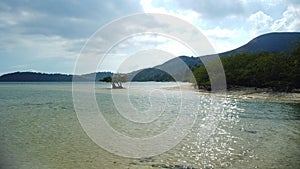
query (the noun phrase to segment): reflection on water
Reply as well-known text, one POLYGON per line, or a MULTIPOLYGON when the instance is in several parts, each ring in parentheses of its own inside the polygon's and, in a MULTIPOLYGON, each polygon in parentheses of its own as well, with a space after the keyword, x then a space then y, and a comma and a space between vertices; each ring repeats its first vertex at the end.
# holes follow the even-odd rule
MULTIPOLYGON (((300 117, 300 103, 281 103, 257 101, 243 101, 229 98, 222 100, 224 111, 211 117, 208 111, 214 108, 208 95, 197 94, 200 99, 196 101, 193 97, 185 99, 192 105, 188 106, 198 112, 198 117, 192 129, 178 145, 169 151, 154 157, 135 159, 126 158, 114 155, 104 150, 91 141, 82 129, 77 119, 72 102, 71 83, 29 83, 25 84, 9 83, 2 83, 0 87, 0 165, 4 168, 223 168, 296 168, 300 165, 299 161, 300 153, 300 117), (203 122, 212 118, 218 118, 218 125, 207 140, 203 143, 203 136, 207 134, 203 122)), ((133 107, 140 111, 145 111, 151 108, 151 104, 160 99, 160 103, 166 103, 162 114, 150 124, 134 123, 123 117, 112 105, 111 91, 107 89, 108 85, 100 84, 96 86, 96 97, 103 114, 111 126, 121 133, 134 137, 146 137, 155 135, 165 131, 176 118, 180 106, 179 91, 162 90, 161 87, 176 85, 175 83, 137 83, 129 98, 133 107), (153 93, 154 100, 150 100, 145 91, 156 88, 164 91, 165 95, 159 93, 153 93)), ((117 94, 121 94, 130 89, 119 90, 117 94)))

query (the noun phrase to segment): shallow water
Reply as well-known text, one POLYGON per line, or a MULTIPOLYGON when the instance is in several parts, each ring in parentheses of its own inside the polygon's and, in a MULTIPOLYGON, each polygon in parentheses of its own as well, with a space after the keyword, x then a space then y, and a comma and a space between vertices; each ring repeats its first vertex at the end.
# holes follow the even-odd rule
MULTIPOLYGON (((131 137, 142 138, 156 135, 167 130, 170 125, 176 120, 178 111, 183 110, 197 112, 197 118, 192 128, 180 143, 167 152, 149 158, 128 158, 115 155, 101 148, 90 139, 80 125, 73 104, 71 83, 0 83, 0 162, 1 168, 92 168, 234 168, 297 168, 300 164, 299 160, 300 154, 300 103, 289 103, 267 102, 256 100, 246 101, 229 98, 222 100, 224 111, 212 117, 209 112, 213 107, 209 96, 190 91, 175 91, 162 89, 166 87, 173 86, 177 83, 132 83, 127 89, 114 91, 115 97, 127 96, 130 101, 130 107, 134 107, 139 112, 144 113, 151 108, 163 107, 162 114, 158 113, 148 117, 152 123, 134 123, 123 117, 114 106, 111 91, 108 84, 97 84, 95 88, 95 95, 97 103, 109 125, 119 132, 131 137), (215 117, 216 128, 210 133, 205 133, 205 122, 211 119, 215 117), (203 137, 209 134, 209 138, 203 141, 203 137), (180 103, 185 103, 182 108, 180 103), (192 97, 180 97, 188 95, 192 97)), ((124 105, 119 105, 124 109, 124 105)))

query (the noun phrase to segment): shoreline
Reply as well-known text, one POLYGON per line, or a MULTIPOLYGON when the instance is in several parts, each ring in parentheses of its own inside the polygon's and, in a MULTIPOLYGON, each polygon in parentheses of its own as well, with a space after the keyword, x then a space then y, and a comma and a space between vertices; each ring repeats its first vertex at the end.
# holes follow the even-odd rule
POLYGON ((192 84, 186 84, 188 85, 184 85, 169 87, 165 87, 162 89, 171 90, 186 90, 193 91, 208 95, 214 94, 218 96, 220 96, 232 98, 242 100, 255 100, 273 102, 297 103, 300 103, 300 93, 290 92, 292 93, 270 91, 270 89, 259 88, 255 89, 254 87, 240 87, 232 89, 227 90, 225 93, 212 93, 208 91, 201 89, 195 89, 192 84))

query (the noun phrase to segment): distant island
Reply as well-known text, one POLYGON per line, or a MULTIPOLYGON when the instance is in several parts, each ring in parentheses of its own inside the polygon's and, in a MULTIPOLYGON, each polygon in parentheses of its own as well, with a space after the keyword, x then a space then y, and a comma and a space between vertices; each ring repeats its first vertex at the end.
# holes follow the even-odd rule
MULTIPOLYGON (((300 32, 281 32, 279 33, 271 33, 259 36, 250 41, 246 44, 236 49, 227 52, 219 53, 225 72, 228 88, 234 88, 239 86, 261 88, 269 88, 274 91, 292 92, 300 88, 300 32)), ((200 58, 200 57, 179 56, 164 63, 151 68, 147 68, 126 74, 126 75, 130 81, 158 81, 162 82, 167 81, 175 81, 174 78, 181 81, 187 82, 191 82, 191 77, 188 76, 186 69, 191 69, 196 79, 196 86, 200 89, 210 90, 210 82, 205 68, 200 58), (181 62, 185 62, 185 67, 182 66, 181 62), (169 74, 167 72, 172 72, 172 76, 169 74)), ((100 81, 114 75, 112 72, 97 72, 88 74, 80 75, 50 74, 31 72, 15 72, 0 76, 0 82, 71 82, 74 77, 75 77, 77 81, 100 81)), ((209 56, 200 56, 203 57, 210 57, 209 56)))
POLYGON ((59 74, 57 73, 53 74, 36 72, 12 72, 14 73, 3 74, 5 75, 0 76, 0 82, 72 82, 73 78, 76 78, 76 81, 95 81, 95 79, 101 79, 108 76, 112 76, 114 74, 110 72, 103 72, 93 73, 81 75, 73 75, 59 74))

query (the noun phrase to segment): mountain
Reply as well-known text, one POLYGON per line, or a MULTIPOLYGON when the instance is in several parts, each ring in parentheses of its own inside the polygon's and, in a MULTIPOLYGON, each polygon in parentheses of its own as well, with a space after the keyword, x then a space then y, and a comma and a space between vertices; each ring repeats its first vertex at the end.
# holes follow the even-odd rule
POLYGON ((191 73, 189 70, 201 65, 202 65, 202 63, 199 57, 178 56, 180 57, 178 57, 174 58, 160 65, 158 65, 152 68, 148 68, 136 71, 129 73, 129 79, 132 79, 132 81, 174 81, 177 80, 186 81, 190 80, 188 74, 191 73))
MULTIPOLYGON (((189 81, 189 69, 193 70, 196 67, 203 65, 203 64, 199 57, 179 56, 168 61, 160 65, 150 68, 148 68, 132 72, 128 74, 129 79, 133 81, 174 81, 172 80, 189 81)), ((235 54, 246 53, 250 53, 255 54, 263 51, 268 52, 272 52, 277 53, 284 52, 289 53, 293 47, 293 42, 300 39, 300 32, 280 32, 276 33, 270 33, 259 36, 250 41, 246 44, 236 49, 218 54, 221 57, 230 56, 235 54)), ((64 82, 68 82, 72 81, 73 75, 57 74, 36 73, 32 72, 15 72, 13 73, 7 74, 0 76, 0 82, 14 82, 19 81, 26 82, 39 81, 37 82, 51 81, 56 82, 60 81, 64 82)), ((96 72, 77 76, 79 75, 74 76, 77 80, 82 81, 91 81, 103 79, 105 77, 114 75, 110 72, 96 72)), ((205 56, 201 56, 201 58, 209 59, 210 55, 205 56)))
POLYGON ((32 72, 13 72, 15 73, 11 73, 0 76, 0 82, 21 82, 19 81, 26 82, 42 82, 51 81, 56 82, 60 81, 61 82, 65 82, 72 81, 72 75, 56 74, 51 74, 32 72))
MULTIPOLYGON (((171 76, 178 80, 185 81, 189 81, 188 72, 186 69, 188 67, 193 70, 195 67, 203 65, 203 64, 199 57, 179 56, 168 61, 160 65, 150 68, 140 70, 130 73, 131 78, 135 81, 165 81, 168 79, 173 79, 171 76)), ((293 42, 300 39, 300 32, 277 32, 275 33, 270 33, 259 36, 250 41, 246 44, 236 49, 221 53, 219 53, 220 58, 224 57, 229 56, 236 54, 247 53, 253 53, 253 54, 261 52, 279 53, 282 52, 290 53, 293 47, 293 42)), ((205 56, 201 56, 202 58, 209 59, 210 55, 205 56)))
POLYGON ((110 72, 100 72, 87 74, 81 75, 76 75, 56 74, 51 74, 36 72, 14 72, 12 73, 5 74, 1 76, 0 77, 0 82, 72 82, 74 76, 75 78, 76 76, 76 81, 95 81, 95 78, 97 82, 98 80, 108 76, 112 76, 114 74, 110 72), (95 77, 96 75, 96 79, 95 77))
POLYGON ((181 56, 174 58, 160 65, 154 67, 156 68, 167 69, 171 69, 175 67, 179 67, 184 63, 190 67, 192 68, 197 66, 202 65, 202 63, 199 57, 195 57, 191 56, 193 57, 185 56, 181 56))
POLYGON ((293 46, 293 42, 297 41, 295 40, 300 40, 300 32, 277 32, 275 33, 270 33, 259 36, 250 41, 246 44, 236 49, 229 51, 221 53, 219 53, 219 57, 234 55, 232 54, 245 53, 257 53, 265 51, 266 52, 273 52, 277 53, 284 52, 288 53, 292 50, 293 46))
POLYGON ((113 75, 113 73, 111 72, 94 72, 96 73, 91 73, 82 75, 79 77, 81 77, 87 80, 92 81, 96 80, 97 81, 106 77, 112 77, 113 75))
MULTIPOLYGON (((300 41, 297 41, 294 46, 294 47, 290 53, 282 52, 278 53, 272 52, 246 53, 233 54, 228 57, 221 57, 221 61, 226 75, 227 88, 248 87, 259 88, 263 88, 268 89, 264 91, 289 92, 299 92, 300 86, 300 41)), ((199 89, 211 90, 211 80, 209 75, 204 66, 198 66, 193 72, 195 78, 199 89)))

